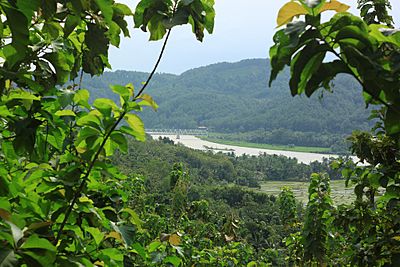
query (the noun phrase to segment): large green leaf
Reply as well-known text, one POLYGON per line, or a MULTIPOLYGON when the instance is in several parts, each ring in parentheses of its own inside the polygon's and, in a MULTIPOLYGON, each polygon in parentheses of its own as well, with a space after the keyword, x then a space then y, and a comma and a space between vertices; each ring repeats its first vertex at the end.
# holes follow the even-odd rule
POLYGON ((143 31, 150 30, 150 40, 157 40, 162 39, 166 32, 166 29, 163 23, 164 20, 167 20, 173 7, 172 1, 168 0, 164 1, 156 0, 143 0, 145 1, 140 1, 136 8, 134 18, 136 28, 140 27, 143 31))
MULTIPOLYGON (((272 82, 276 79, 277 75, 283 70, 285 66, 290 65, 293 54, 297 51, 299 44, 301 29, 302 28, 298 28, 299 31, 295 31, 288 34, 285 28, 275 33, 273 40, 275 45, 270 48, 270 54, 271 72, 269 82, 270 87, 272 82)), ((305 42, 309 39, 315 35, 315 32, 309 32, 313 33, 310 38, 305 38, 307 39, 302 41, 305 42)))
POLYGON ((154 241, 150 243, 147 247, 148 252, 151 252, 149 253, 156 251, 156 249, 160 247, 163 244, 159 241, 154 241))
POLYGON ((50 243, 47 239, 41 238, 40 238, 36 235, 31 235, 21 246, 22 249, 42 249, 47 250, 52 252, 56 252, 57 250, 55 246, 50 243))
POLYGON ((16 4, 17 8, 23 13, 28 20, 29 20, 33 17, 34 13, 34 11, 38 9, 40 7, 41 1, 39 0, 33 0, 29 1, 18 1, 16 4))
POLYGON ((315 75, 313 75, 306 85, 305 92, 307 96, 311 96, 316 90, 322 87, 327 88, 325 89, 330 89, 330 83, 335 76, 340 73, 347 73, 351 74, 351 71, 345 63, 339 60, 333 60, 335 61, 320 64, 319 68, 315 71, 315 75))
POLYGON ((36 96, 33 94, 29 92, 16 89, 16 90, 11 91, 11 92, 7 98, 7 100, 17 99, 28 100, 40 100, 40 97, 36 96))
POLYGON ((113 0, 95 0, 95 2, 101 11, 101 13, 104 17, 106 22, 110 24, 112 22, 113 12, 113 0))
POLYGON ((86 231, 90 233, 92 235, 97 246, 99 246, 101 242, 104 238, 104 233, 101 232, 98 228, 90 227, 86 227, 85 230, 86 231))
POLYGON ((21 246, 22 251, 22 255, 29 263, 33 259, 40 266, 51 266, 54 264, 56 257, 56 251, 57 251, 56 247, 51 244, 47 239, 40 238, 34 234, 29 237, 21 246))
POLYGON ((93 136, 97 137, 101 135, 101 132, 94 128, 89 126, 85 126, 80 130, 77 138, 75 142, 76 147, 77 146, 83 141, 90 137, 94 137, 93 136))
POLYGON ((81 89, 81 90, 76 91, 73 98, 73 101, 77 104, 87 108, 88 109, 90 109, 90 106, 88 102, 90 95, 89 91, 85 89, 81 89))
POLYGON ((76 123, 77 123, 78 126, 83 126, 87 125, 95 128, 101 130, 101 119, 100 121, 101 116, 98 115, 100 114, 96 114, 96 113, 92 111, 87 114, 84 115, 78 119, 76 123))
POLYGON ((64 32, 64 36, 67 37, 70 35, 81 22, 81 18, 79 16, 73 15, 69 15, 66 20, 65 23, 64 32))
POLYGON ((368 33, 364 31, 360 28, 356 26, 350 25, 352 26, 346 26, 339 30, 335 38, 335 41, 344 43, 345 41, 350 42, 357 45, 359 49, 366 46, 367 47, 372 51, 376 50, 376 40, 368 35, 368 33), (351 41, 351 39, 355 40, 359 41, 357 42, 351 41))
POLYGON ((110 136, 111 140, 118 145, 118 147, 122 152, 126 153, 128 150, 128 143, 124 135, 120 133, 116 132, 113 132, 110 136))
POLYGON ((113 6, 114 12, 117 12, 126 16, 130 16, 134 14, 133 13, 130 8, 126 5, 121 3, 113 3, 113 6))
POLYGON ((129 214, 130 220, 131 223, 135 225, 136 225, 139 230, 142 228, 142 220, 141 222, 140 218, 137 213, 133 210, 129 208, 125 208, 120 211, 120 214, 126 213, 129 214))
POLYGON ((96 108, 102 113, 106 116, 110 116, 112 110, 113 111, 119 110, 119 108, 115 102, 110 99, 104 98, 98 98, 94 101, 93 106, 96 108))
POLYGON ((324 58, 326 53, 329 49, 329 46, 325 45, 320 45, 318 41, 312 41, 306 44, 304 48, 298 52, 294 58, 291 63, 291 72, 290 87, 292 95, 301 94, 305 91, 306 85, 307 83, 312 77, 321 64, 324 58))
POLYGON ((57 80, 57 84, 65 84, 68 80, 70 76, 70 74, 73 68, 75 59, 73 55, 69 53, 66 53, 62 51, 58 51, 56 52, 50 53, 45 55, 44 58, 46 58, 52 64, 56 71, 57 80))
MULTIPOLYGON (((127 102, 129 102, 129 100, 132 96, 133 98, 133 90, 128 87, 129 86, 115 85, 110 85, 110 87, 114 93, 118 94, 120 96, 121 100, 121 104, 122 106, 127 102)), ((130 87, 133 88, 133 87, 134 86, 130 87)))
POLYGON ((10 68, 14 68, 15 64, 24 58, 27 53, 27 46, 29 43, 29 37, 28 20, 26 16, 19 10, 13 7, 8 4, 2 3, 2 6, 5 12, 7 18, 8 24, 11 30, 12 36, 12 41, 10 45, 16 52, 12 54, 6 58, 6 65, 10 68))
POLYGON ((138 140, 141 141, 145 141, 145 132, 144 125, 141 119, 135 114, 126 114, 124 118, 130 127, 121 127, 120 131, 133 136, 138 140))
POLYGON ((13 112, 12 114, 5 105, 1 105, 3 106, 0 106, 0 116, 3 117, 11 117, 13 116, 13 112))
POLYGON ((213 0, 201 0, 205 13, 205 17, 204 24, 206 29, 210 34, 213 33, 214 28, 215 16, 216 14, 214 8, 215 1, 213 0))
POLYGON ((326 35, 332 36, 336 33, 343 28, 347 26, 355 26, 358 28, 363 32, 367 32, 368 28, 366 24, 358 17, 348 13, 339 13, 332 17, 332 19, 328 22, 322 24, 321 31, 325 33, 325 29, 327 29, 326 35))
POLYGON ((150 32, 150 41, 155 41, 159 40, 163 38, 167 31, 167 29, 164 24, 165 16, 164 16, 160 14, 154 14, 148 24, 148 28, 150 32))

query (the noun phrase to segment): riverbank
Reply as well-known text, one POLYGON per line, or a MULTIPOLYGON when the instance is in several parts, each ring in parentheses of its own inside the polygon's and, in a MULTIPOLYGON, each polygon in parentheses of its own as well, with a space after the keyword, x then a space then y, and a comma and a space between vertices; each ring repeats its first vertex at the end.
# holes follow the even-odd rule
POLYGON ((295 158, 301 163, 309 164, 314 161, 322 162, 325 158, 332 157, 336 158, 340 156, 338 155, 304 152, 300 152, 281 150, 274 150, 270 149, 256 148, 237 146, 214 143, 206 140, 203 140, 197 137, 188 135, 180 135, 178 139, 176 135, 152 135, 153 139, 158 139, 160 137, 167 137, 171 140, 176 144, 181 144, 190 148, 205 151, 209 150, 216 153, 220 152, 225 153, 234 153, 237 155, 242 155, 244 154, 252 156, 257 156, 261 154, 267 154, 272 155, 283 156, 291 158, 295 158))
POLYGON ((256 148, 273 150, 284 151, 303 152, 310 153, 314 153, 331 154, 330 148, 318 147, 291 146, 266 144, 260 144, 241 141, 235 141, 225 140, 201 136, 199 138, 203 140, 215 143, 227 145, 237 146, 241 147, 256 148))

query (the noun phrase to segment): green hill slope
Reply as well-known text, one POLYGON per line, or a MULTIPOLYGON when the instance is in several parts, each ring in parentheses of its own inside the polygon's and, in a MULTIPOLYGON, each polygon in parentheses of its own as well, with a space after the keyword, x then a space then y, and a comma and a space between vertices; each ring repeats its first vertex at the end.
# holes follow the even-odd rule
MULTIPOLYGON (((232 63, 221 63, 190 70, 180 75, 162 74, 157 74, 149 87, 148 93, 152 95, 160 107, 158 113, 148 110, 142 115, 147 128, 195 128, 199 126, 208 126, 213 132, 226 133, 218 137, 238 139, 260 143, 265 142, 281 144, 288 144, 322 146, 331 146, 355 129, 365 129, 369 127, 366 122, 369 112, 362 107, 362 100, 360 90, 355 81, 345 76, 338 77, 335 81, 334 94, 325 91, 322 98, 316 101, 317 96, 310 99, 304 96, 292 98, 288 86, 289 72, 287 71, 274 82, 271 88, 267 87, 270 69, 268 59, 253 59, 232 63)), ((84 85, 94 93, 94 97, 111 96, 108 89, 108 84, 121 84, 132 83, 138 87, 146 78, 146 73, 123 71, 105 73, 102 77, 84 78, 84 85)))

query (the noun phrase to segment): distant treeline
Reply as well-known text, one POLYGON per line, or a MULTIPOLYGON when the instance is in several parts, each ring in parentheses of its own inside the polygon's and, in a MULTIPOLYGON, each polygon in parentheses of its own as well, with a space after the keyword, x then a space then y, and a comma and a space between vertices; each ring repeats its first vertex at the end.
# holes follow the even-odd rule
MULTIPOLYGON (((288 71, 280 75, 279 79, 269 88, 267 84, 269 69, 269 62, 264 59, 245 60, 237 63, 221 63, 191 70, 180 75, 162 74, 157 74, 151 83, 147 91, 160 106, 158 112, 147 110, 142 115, 147 128, 196 128, 200 126, 206 126, 213 132, 232 134, 230 138, 237 138, 252 142, 278 144, 292 144, 304 146, 343 147, 342 138, 356 129, 369 129, 370 124, 367 119, 370 112, 363 107, 363 100, 359 92, 359 87, 353 80, 346 76, 340 76, 335 80, 334 95, 326 91, 322 97, 315 96, 311 99, 304 97, 292 97, 287 87, 287 82, 290 76, 288 71)), ((107 72, 101 77, 84 77, 84 86, 92 91, 92 97, 108 97, 120 101, 108 88, 108 84, 123 84, 132 83, 138 88, 145 79, 146 73, 122 71, 107 72)))
MULTIPOLYGON (((312 172, 327 172, 334 179, 340 179, 340 172, 331 170, 329 159, 322 162, 314 162, 309 165, 300 163, 295 159, 282 156, 263 154, 259 156, 252 156, 217 153, 194 150, 177 144, 167 138, 153 140, 149 137, 145 143, 129 140, 129 154, 117 155, 113 160, 119 169, 135 179, 128 178, 127 183, 133 183, 130 199, 132 207, 144 218, 144 224, 149 230, 149 239, 157 237, 176 229, 185 233, 186 239, 192 246, 199 249, 213 245, 223 247, 231 245, 236 247, 232 250, 223 250, 222 255, 228 257, 235 251, 244 257, 240 266, 247 266, 243 262, 250 259, 268 262, 275 266, 284 266, 288 251, 282 240, 299 229, 296 221, 304 216, 304 204, 298 202, 287 187, 277 196, 258 192, 252 189, 259 187, 259 183, 266 180, 295 181, 308 181, 312 172)), ((217 250, 208 250, 209 258, 216 254, 217 250)))
POLYGON ((260 182, 270 180, 303 181, 308 181, 312 172, 325 172, 329 173, 332 179, 340 179, 340 172, 331 170, 330 165, 330 160, 327 159, 323 162, 314 162, 309 165, 300 163, 296 159, 283 156, 263 154, 259 156, 235 155, 232 153, 227 154, 207 152, 195 150, 179 145, 173 145, 173 142, 167 138, 159 140, 149 140, 145 143, 130 141, 129 146, 129 153, 126 155, 118 155, 114 162, 123 170, 128 173, 137 173, 142 175, 147 178, 147 182, 149 186, 160 189, 168 187, 168 174, 172 165, 178 162, 182 162, 190 171, 192 182, 199 184, 223 184, 234 183, 240 185, 252 187, 258 187, 260 182))
POLYGON ((330 148, 330 151, 336 153, 349 153, 348 142, 346 141, 347 135, 343 134, 321 133, 293 131, 282 128, 271 130, 258 130, 249 132, 237 133, 212 133, 210 137, 218 139, 233 141, 242 141, 263 144, 291 145, 298 146, 321 147, 330 148))

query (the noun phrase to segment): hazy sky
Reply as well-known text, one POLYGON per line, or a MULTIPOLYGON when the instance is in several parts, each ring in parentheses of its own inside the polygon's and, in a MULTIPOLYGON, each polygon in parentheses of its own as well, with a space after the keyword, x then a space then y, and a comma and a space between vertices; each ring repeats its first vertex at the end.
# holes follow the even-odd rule
MULTIPOLYGON (((189 25, 177 27, 173 29, 162 61, 157 72, 180 73, 189 69, 223 61, 233 62, 249 58, 266 58, 272 42, 272 37, 275 31, 277 13, 279 8, 289 0, 215 0, 216 16, 214 34, 206 35, 202 43, 196 40, 189 25)), ((131 26, 131 39, 123 38, 119 49, 111 48, 110 59, 114 71, 118 69, 144 71, 150 71, 158 56, 163 41, 148 42, 148 34, 131 26)), ((396 21, 396 26, 400 28, 400 4, 398 0, 392 0, 392 14, 396 21)), ((342 2, 351 5, 353 13, 358 14, 356 8, 356 0, 342 0, 342 2)), ((127 4, 134 10, 138 0, 118 0, 127 4)))

